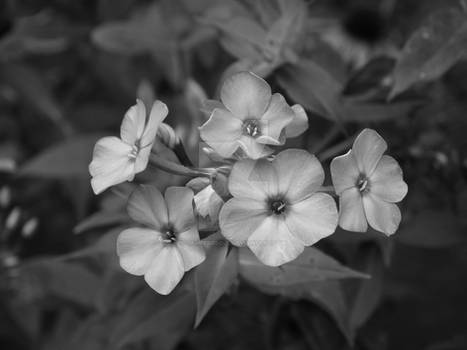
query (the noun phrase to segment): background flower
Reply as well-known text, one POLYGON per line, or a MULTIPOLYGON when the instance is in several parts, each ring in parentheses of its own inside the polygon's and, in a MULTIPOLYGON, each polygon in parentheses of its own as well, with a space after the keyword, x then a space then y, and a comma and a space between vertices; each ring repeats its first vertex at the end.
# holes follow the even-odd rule
POLYGON ((321 239, 333 233, 337 225, 338 214, 335 203, 331 196, 317 192, 324 181, 324 173, 321 165, 318 160, 307 152, 302 150, 290 149, 279 153, 272 162, 265 159, 257 160, 243 160, 236 163, 233 167, 229 180, 229 189, 233 197, 221 209, 219 220, 222 234, 233 244, 239 246, 247 245, 264 264, 274 266, 281 265, 294 259, 302 252, 305 246, 312 245, 321 239))
POLYGON ((388 235, 393 234, 397 229, 401 220, 401 212, 395 203, 401 201, 407 193, 408 188, 402 177, 402 171, 395 159, 383 154, 387 149, 387 145, 383 138, 375 131, 370 129, 364 129, 354 141, 352 149, 346 154, 335 158, 331 163, 331 174, 336 193, 340 198, 340 210, 339 225, 346 230, 362 232, 367 231, 367 220, 371 227, 388 235))

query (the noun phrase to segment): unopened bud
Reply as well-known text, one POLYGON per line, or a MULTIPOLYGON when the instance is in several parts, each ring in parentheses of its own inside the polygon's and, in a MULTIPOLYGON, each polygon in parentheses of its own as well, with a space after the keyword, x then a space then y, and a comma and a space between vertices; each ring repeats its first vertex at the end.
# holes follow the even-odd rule
POLYGON ((36 230, 38 226, 38 219, 34 217, 34 218, 29 219, 23 226, 21 232, 22 237, 27 238, 28 238, 32 237, 36 230))
POLYGON ((0 172, 6 172, 10 173, 15 171, 16 167, 16 163, 14 159, 8 158, 0 158, 0 172))
POLYGON ((185 90, 185 97, 187 105, 190 111, 196 115, 200 110, 204 102, 208 98, 204 90, 196 81, 192 79, 188 79, 186 83, 185 90))
POLYGON ((6 186, 0 189, 0 207, 3 208, 7 208, 11 201, 11 192, 9 187, 6 186))
POLYGON ((154 101, 155 101, 155 94, 153 88, 151 84, 147 79, 142 79, 138 86, 136 94, 138 99, 142 100, 147 110, 150 111, 154 101))
POLYGON ((9 230, 13 230, 17 225, 19 221, 21 215, 21 211, 20 208, 16 207, 10 212, 6 220, 5 228, 9 230))
POLYGON ((179 143, 179 139, 176 135, 174 130, 172 127, 165 123, 161 123, 161 124, 158 129, 157 135, 162 143, 166 146, 171 149, 173 149, 176 144, 179 143))

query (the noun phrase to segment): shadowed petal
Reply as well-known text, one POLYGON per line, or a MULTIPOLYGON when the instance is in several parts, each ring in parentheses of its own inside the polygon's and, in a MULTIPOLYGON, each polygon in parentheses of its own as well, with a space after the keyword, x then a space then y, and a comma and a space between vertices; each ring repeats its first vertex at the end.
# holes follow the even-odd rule
POLYGON ((147 124, 141 138, 140 143, 141 147, 147 147, 151 149, 159 127, 160 125, 166 117, 168 113, 168 109, 166 105, 162 102, 157 100, 153 103, 147 124))
POLYGON ((307 246, 314 244, 321 239, 330 235, 334 232, 337 226, 338 216, 336 205, 334 199, 329 195, 322 193, 317 193, 305 199, 292 205, 291 205, 285 216, 285 221, 287 226, 292 234, 307 246))
POLYGON ((274 160, 273 164, 277 172, 279 187, 279 192, 285 194, 288 200, 292 203, 299 201, 317 190, 322 184, 324 180, 324 172, 322 167, 317 158, 306 151, 297 149, 289 149, 279 153, 274 160))
POLYGON ((346 230, 356 232, 366 232, 368 227, 363 205, 362 196, 359 190, 355 187, 348 189, 341 193, 339 203, 340 203, 339 218, 339 226, 346 230))
POLYGON ((295 117, 294 111, 292 109, 287 103, 282 95, 278 93, 273 94, 269 105, 260 120, 262 125, 261 130, 262 134, 268 136, 277 142, 279 142, 280 137, 283 130, 295 117))
POLYGON ((146 109, 144 104, 141 100, 137 99, 137 104, 129 108, 125 115, 121 125, 120 134, 122 140, 130 145, 134 145, 137 140, 140 139, 143 134, 145 126, 146 120, 146 109))
MULTIPOLYGON (((248 157, 252 159, 258 159, 264 157, 273 153, 273 150, 267 146, 263 143, 259 143, 255 138, 245 135, 242 135, 238 141, 237 140, 238 144, 248 157)), ((273 139, 267 142, 272 144, 273 139)))
POLYGON ((250 117, 256 117, 258 118, 263 115, 271 99, 271 91, 268 83, 261 78, 250 72, 241 72, 231 76, 224 81, 220 93, 222 103, 234 114, 238 117, 244 119, 250 117))
POLYGON ((378 199, 378 197, 374 196, 370 192, 363 196, 363 203, 366 216, 367 220, 371 227, 388 235, 394 234, 400 224, 401 218, 401 214, 399 208, 395 204, 386 202, 382 200, 378 199))
POLYGON ((146 273, 154 259, 163 247, 160 234, 159 232, 150 229, 142 228, 130 228, 121 232, 117 240, 117 254, 120 260, 120 266, 126 271, 131 274, 140 276, 146 273))
POLYGON ((149 185, 140 185, 131 195, 128 201, 127 210, 130 217, 137 222, 160 231, 166 228, 169 221, 168 218, 168 214, 166 204, 160 191, 156 187, 149 185))
POLYGON ((204 261, 205 257, 205 252, 200 240, 199 234, 197 228, 193 227, 188 230, 177 235, 177 241, 176 245, 182 257, 184 264, 184 270, 187 271, 200 264, 204 261))
POLYGON ((308 118, 306 113, 303 107, 298 104, 296 104, 291 107, 294 113, 294 117, 292 121, 286 126, 285 132, 287 138, 297 137, 308 129, 308 118))
POLYGON ((350 150, 344 155, 338 156, 332 160, 330 167, 331 175, 336 195, 340 195, 345 190, 356 186, 360 173, 355 159, 352 151, 350 150))
POLYGON ((364 129, 357 137, 353 145, 352 149, 352 153, 353 153, 360 171, 364 173, 368 178, 372 174, 383 154, 387 150, 387 145, 384 139, 375 131, 371 129, 364 129))
POLYGON ((259 201, 265 201, 270 194, 277 194, 277 178, 275 170, 271 162, 264 159, 258 160, 242 160, 235 163, 230 173, 228 186, 230 192, 234 197, 245 198, 250 198, 259 201))
POLYGON ((232 198, 223 205, 219 214, 219 224, 222 234, 233 244, 237 246, 244 246, 249 236, 250 236, 267 216, 267 210, 265 203, 248 199, 242 199, 232 198))
POLYGON ((184 274, 184 263, 181 254, 175 245, 165 245, 153 261, 144 277, 149 286, 157 292, 164 295, 169 294, 177 285, 181 280, 184 274))
POLYGON ((195 220, 193 210, 193 191, 187 187, 168 187, 165 192, 165 198, 168 210, 169 220, 170 223, 176 232, 183 232, 187 230, 191 227, 195 226, 195 220))
POLYGON ((407 184, 403 181, 402 170, 396 160, 390 156, 384 155, 381 159, 371 177, 371 193, 388 202, 399 202, 404 198, 408 190, 407 184))
POLYGON ((200 127, 200 137, 219 154, 224 157, 230 157, 238 148, 238 143, 236 142, 242 134, 242 121, 237 118, 231 113, 224 109, 218 109, 216 108, 207 122, 200 127))
POLYGON ((293 236, 282 218, 278 218, 272 215, 265 218, 258 227, 248 239, 247 245, 253 252, 257 256, 260 261, 269 266, 278 266, 293 260, 304 250, 304 246, 302 242, 293 236))

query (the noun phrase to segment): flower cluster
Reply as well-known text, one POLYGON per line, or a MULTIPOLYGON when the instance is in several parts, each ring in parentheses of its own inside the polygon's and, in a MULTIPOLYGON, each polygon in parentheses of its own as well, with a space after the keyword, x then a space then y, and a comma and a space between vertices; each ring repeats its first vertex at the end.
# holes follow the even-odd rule
MULTIPOLYGON (((131 181, 150 164, 165 171, 193 178, 183 187, 168 187, 163 195, 155 186, 140 184, 129 198, 127 211, 136 224, 122 231, 117 241, 117 251, 122 268, 132 275, 143 275, 147 283, 160 294, 168 294, 176 287, 185 273, 203 262, 207 256, 201 238, 219 232, 234 247, 247 246, 264 265, 279 266, 297 258, 305 248, 334 233, 338 224, 347 231, 364 232, 369 226, 390 236, 396 231, 401 220, 401 213, 396 203, 402 200, 407 192, 407 186, 402 177, 402 171, 395 159, 383 154, 387 148, 386 142, 375 130, 365 129, 359 134, 349 152, 332 160, 330 167, 333 186, 324 186, 325 172, 320 161, 306 150, 288 148, 275 153, 278 147, 284 148, 287 139, 299 136, 308 129, 308 117, 300 105, 290 106, 281 94, 271 92, 268 82, 249 72, 240 72, 226 79, 220 90, 220 101, 210 104, 209 118, 200 128, 201 139, 207 144, 206 151, 216 161, 210 168, 195 168, 164 158, 155 146, 163 136, 160 126, 168 113, 167 107, 160 101, 155 101, 148 117, 144 104, 140 101, 128 111, 123 120, 120 138, 106 137, 97 142, 90 168, 92 186, 96 194, 125 181, 131 181), (339 210, 333 196, 339 198, 339 210)), ((163 124, 166 131, 174 132, 167 124, 163 124)))

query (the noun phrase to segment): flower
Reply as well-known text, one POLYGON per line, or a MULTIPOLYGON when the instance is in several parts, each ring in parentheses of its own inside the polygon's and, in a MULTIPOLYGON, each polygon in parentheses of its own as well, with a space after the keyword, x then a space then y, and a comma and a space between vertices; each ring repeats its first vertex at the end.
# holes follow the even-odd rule
POLYGON ((242 149, 249 158, 256 159, 271 154, 272 150, 266 145, 280 145, 284 144, 286 137, 293 137, 297 136, 306 130, 308 125, 306 113, 300 105, 289 106, 282 95, 277 93, 271 94, 270 86, 264 80, 250 72, 240 72, 226 79, 221 88, 220 97, 224 107, 213 108, 209 119, 200 129, 201 138, 218 153, 225 158, 230 157, 236 152, 238 148, 242 149))
POLYGON ((220 211, 219 221, 222 234, 233 244, 237 246, 247 245, 264 265, 277 266, 288 262, 294 259, 303 251, 305 246, 309 246, 334 232, 337 225, 338 216, 335 202, 330 195, 317 192, 324 181, 324 171, 317 158, 303 150, 290 149, 281 152, 271 161, 264 159, 256 160, 241 160, 234 164, 229 179, 228 186, 233 198, 227 201, 220 211))
POLYGON ((154 102, 149 117, 146 123, 146 109, 142 100, 137 100, 137 104, 131 107, 127 112, 122 122, 120 133, 121 138, 113 137, 106 137, 102 138, 96 143, 93 154, 93 159, 89 166, 89 170, 92 177, 91 184, 95 194, 99 194, 109 187, 127 181, 132 181, 136 174, 143 171, 147 166, 151 149, 155 139, 157 132, 159 126, 168 114, 168 110, 166 105, 160 101, 154 102))
POLYGON ((193 191, 186 187, 168 187, 163 198, 160 191, 153 186, 142 185, 130 196, 127 209, 131 219, 145 226, 129 228, 121 232, 117 240, 117 253, 119 257, 121 267, 130 274, 144 277, 149 286, 159 293, 165 295, 170 293, 181 280, 185 272, 202 263, 205 258, 205 253, 201 243, 192 207, 193 197, 193 191))
POLYGON ((401 212, 395 203, 401 201, 407 193, 408 189, 407 184, 403 181, 401 168, 395 159, 387 155, 383 155, 387 148, 386 142, 376 131, 369 129, 364 129, 354 141, 352 149, 346 154, 335 158, 331 163, 331 174, 336 193, 340 198, 340 212, 339 225, 343 228, 350 231, 363 232, 367 231, 367 222, 371 227, 388 235, 393 234, 397 229, 401 220, 401 212))

